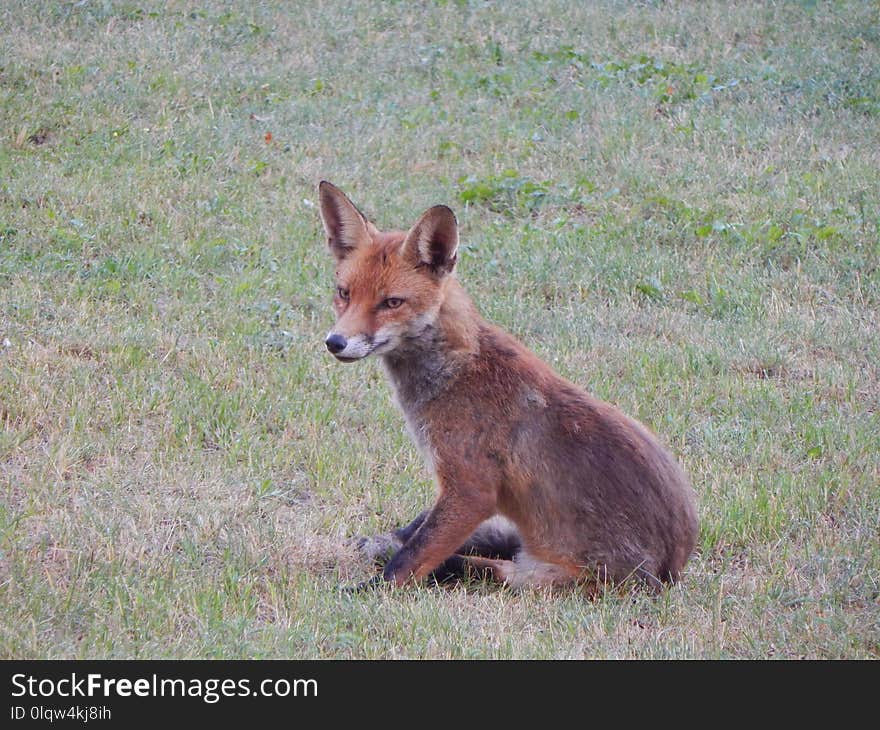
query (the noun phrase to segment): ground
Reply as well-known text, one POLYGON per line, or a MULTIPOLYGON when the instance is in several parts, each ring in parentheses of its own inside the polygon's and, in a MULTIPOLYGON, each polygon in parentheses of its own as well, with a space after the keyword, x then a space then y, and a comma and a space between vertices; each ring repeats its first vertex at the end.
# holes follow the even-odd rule
POLYGON ((877 657, 880 650, 880 6, 874 2, 354 2, 345 4, 6 1, 0 16, 0 657, 291 657, 296 658, 877 657), (325 177, 345 189, 382 228, 407 227, 430 204, 450 204, 463 226, 459 276, 485 316, 511 331, 566 376, 650 425, 681 459, 700 501, 701 538, 681 584, 657 597, 637 592, 590 601, 577 591, 515 591, 484 585, 339 593, 372 571, 350 546, 352 538, 401 525, 430 503, 434 488, 393 404, 377 362, 340 365, 324 351, 333 282, 316 208, 316 183, 325 177))

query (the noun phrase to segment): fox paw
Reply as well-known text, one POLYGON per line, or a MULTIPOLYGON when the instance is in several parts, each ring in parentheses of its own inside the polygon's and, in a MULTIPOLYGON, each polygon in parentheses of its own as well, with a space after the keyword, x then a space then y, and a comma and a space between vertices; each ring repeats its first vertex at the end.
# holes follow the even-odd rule
POLYGON ((356 542, 356 546, 359 552, 367 559, 378 565, 384 565, 391 557, 396 552, 402 547, 403 542, 392 533, 387 533, 374 536, 362 537, 358 538, 356 542))

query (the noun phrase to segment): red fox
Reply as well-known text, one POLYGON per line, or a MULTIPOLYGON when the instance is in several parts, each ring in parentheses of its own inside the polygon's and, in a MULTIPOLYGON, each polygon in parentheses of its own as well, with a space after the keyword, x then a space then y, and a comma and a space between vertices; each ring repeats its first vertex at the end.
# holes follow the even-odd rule
POLYGON ((339 361, 349 363, 372 355, 379 356, 410 433, 437 482, 437 502, 407 526, 362 544, 371 555, 390 546, 395 551, 371 584, 384 580, 399 585, 429 576, 439 579, 469 571, 514 586, 563 584, 581 581, 597 589, 635 577, 655 589, 677 580, 695 545, 698 524, 693 491, 681 467, 646 427, 561 377, 511 335, 482 319, 454 274, 459 238, 454 212, 444 205, 429 208, 408 231, 380 232, 337 187, 325 181, 319 184, 320 210, 329 248, 336 261, 334 308, 338 317, 324 344, 339 361))

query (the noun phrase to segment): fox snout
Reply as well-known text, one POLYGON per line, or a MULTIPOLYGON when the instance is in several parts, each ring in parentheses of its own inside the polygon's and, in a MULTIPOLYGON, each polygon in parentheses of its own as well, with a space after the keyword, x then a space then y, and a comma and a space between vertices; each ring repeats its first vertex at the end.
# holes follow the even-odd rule
POLYGON ((330 332, 325 340, 325 344, 328 350, 338 360, 342 362, 352 362, 362 358, 369 353, 369 347, 365 347, 365 338, 359 336, 347 337, 336 332, 330 332))
POLYGON ((343 351, 347 345, 347 339, 342 335, 334 333, 330 333, 325 340, 325 344, 330 353, 335 355, 343 351))
POLYGON ((378 340, 374 337, 363 334, 347 336, 332 330, 325 339, 325 344, 329 352, 341 362, 351 362, 362 359, 376 352, 382 352, 389 343, 388 338, 378 340))

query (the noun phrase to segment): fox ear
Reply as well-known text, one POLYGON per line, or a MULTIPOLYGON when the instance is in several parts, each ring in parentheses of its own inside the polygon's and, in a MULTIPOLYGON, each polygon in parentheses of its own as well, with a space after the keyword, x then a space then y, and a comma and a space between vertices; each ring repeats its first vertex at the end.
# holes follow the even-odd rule
POLYGON ((368 233, 368 223, 365 217, 341 190, 327 181, 321 181, 318 189, 322 222, 327 236, 329 248, 337 260, 342 260, 358 247, 370 240, 368 233))
POLYGON ((452 210, 446 206, 438 205, 426 211, 409 231, 402 245, 402 255, 416 267, 427 267, 434 275, 443 276, 453 271, 456 262, 458 243, 459 242, 457 220, 452 210))

